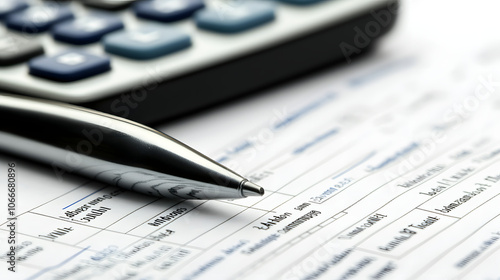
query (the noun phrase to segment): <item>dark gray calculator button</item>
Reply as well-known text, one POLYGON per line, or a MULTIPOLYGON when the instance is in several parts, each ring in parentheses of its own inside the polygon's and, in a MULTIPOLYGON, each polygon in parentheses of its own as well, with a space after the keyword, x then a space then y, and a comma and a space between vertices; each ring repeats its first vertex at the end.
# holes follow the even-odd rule
POLYGON ((6 66, 15 64, 29 60, 29 59, 44 53, 44 50, 41 44, 31 39, 26 38, 19 35, 8 32, 0 34, 0 66, 6 66))
POLYGON ((123 0, 119 1, 115 0, 83 0, 82 2, 87 6, 95 8, 103 9, 108 10, 118 10, 126 8, 132 3, 135 1, 131 0, 123 0))

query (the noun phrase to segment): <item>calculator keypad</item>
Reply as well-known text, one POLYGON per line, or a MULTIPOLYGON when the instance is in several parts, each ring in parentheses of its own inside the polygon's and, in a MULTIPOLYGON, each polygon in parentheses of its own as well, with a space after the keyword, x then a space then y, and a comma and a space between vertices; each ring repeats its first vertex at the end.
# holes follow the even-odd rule
POLYGON ((189 29, 183 28, 185 22, 190 21, 195 24, 191 25, 203 32, 218 33, 222 35, 226 33, 240 33, 270 23, 275 19, 276 1, 297 4, 308 4, 322 0, 232 0, 222 5, 206 5, 204 0, 151 0, 137 1, 125 0, 121 1, 109 0, 80 0, 81 4, 77 10, 71 1, 63 2, 45 1, 33 2, 29 7, 26 0, 0 0, 0 19, 8 29, 23 33, 7 32, 0 41, 0 66, 11 65, 23 62, 44 53, 44 49, 36 40, 37 34, 49 31, 55 42, 51 44, 59 54, 53 55, 52 47, 48 52, 53 56, 33 58, 27 67, 30 74, 52 80, 68 82, 86 78, 110 70, 110 58, 99 56, 93 53, 100 49, 111 54, 135 60, 142 60, 158 58, 178 52, 200 42, 192 40, 189 29), (109 12, 130 7, 131 12, 126 16, 133 16, 137 18, 135 26, 124 24, 123 13, 109 12), (64 44, 84 46, 84 48, 63 52, 68 46, 64 44), (84 6, 100 9, 99 11, 88 9, 82 13, 84 6), (65 61, 80 62, 74 64, 62 63, 65 61), (35 38, 29 38, 28 34, 34 34, 35 38))

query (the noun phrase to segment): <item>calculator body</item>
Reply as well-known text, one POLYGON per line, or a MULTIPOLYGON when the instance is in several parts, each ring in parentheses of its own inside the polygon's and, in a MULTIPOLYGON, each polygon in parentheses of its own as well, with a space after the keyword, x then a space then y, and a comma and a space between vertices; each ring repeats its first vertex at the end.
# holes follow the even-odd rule
MULTIPOLYGON (((190 46, 180 51, 150 59, 135 59, 107 52, 101 41, 89 44, 77 45, 56 40, 50 30, 36 34, 27 34, 4 27, 3 31, 13 32, 38 42, 44 47, 44 55, 49 57, 68 49, 81 50, 109 58, 110 69, 100 74, 70 82, 63 82, 32 75, 29 61, 0 67, 0 90, 8 92, 77 104, 137 121, 150 124, 185 114, 280 83, 333 63, 348 64, 354 57, 370 48, 376 40, 391 28, 397 16, 398 2, 394 0, 325 0, 307 4, 276 1, 273 20, 241 32, 219 32, 200 28, 193 19, 194 15, 178 21, 166 23, 138 17, 132 3, 128 7, 114 11, 105 11, 121 17, 125 30, 149 26, 172 26, 190 35, 190 46)), ((78 2, 67 3, 77 18, 92 13, 100 13, 102 8, 78 2)), ((239 0, 227 1, 206 1, 205 8, 238 9, 239 0)), ((40 4, 35 0, 33 5, 40 4)))

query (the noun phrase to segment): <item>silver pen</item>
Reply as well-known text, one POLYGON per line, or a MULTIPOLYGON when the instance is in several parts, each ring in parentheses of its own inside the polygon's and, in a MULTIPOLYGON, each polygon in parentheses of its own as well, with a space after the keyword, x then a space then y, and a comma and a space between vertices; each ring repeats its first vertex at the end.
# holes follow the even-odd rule
POLYGON ((112 185, 154 196, 185 199, 231 199, 264 195, 264 189, 180 142, 158 131, 132 121, 81 107, 55 102, 11 95, 0 94, 0 150, 12 154, 49 164, 58 178, 62 179, 66 173, 76 173, 112 185))

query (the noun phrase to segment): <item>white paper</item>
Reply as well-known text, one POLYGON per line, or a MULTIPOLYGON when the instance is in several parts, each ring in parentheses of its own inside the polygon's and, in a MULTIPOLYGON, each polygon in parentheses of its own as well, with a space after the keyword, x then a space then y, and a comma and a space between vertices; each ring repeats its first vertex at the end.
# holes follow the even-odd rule
POLYGON ((267 189, 264 197, 225 201, 169 201, 122 190, 68 174, 60 181, 51 168, 2 155, 0 162, 0 237, 0 279, 474 279, 498 279, 500 275, 497 265, 500 252, 500 137, 498 121, 500 117, 500 51, 500 44, 495 44, 490 32, 494 30, 492 1, 403 1, 400 23, 372 55, 348 67, 332 69, 261 95, 245 99, 160 128, 254 181, 267 189), (10 216, 8 202, 8 176, 14 177, 16 186, 14 212, 10 216), (9 271, 10 240, 15 240, 15 272, 9 271), (453 9, 455 14, 473 13, 475 21, 461 22, 449 12, 453 9), (446 13, 454 21, 442 23, 446 13), (10 172, 8 163, 15 163, 10 172))

